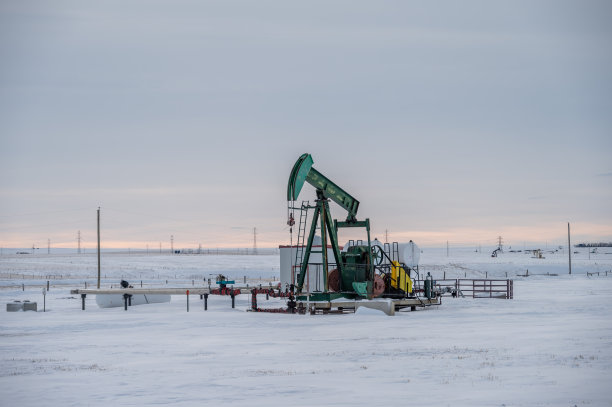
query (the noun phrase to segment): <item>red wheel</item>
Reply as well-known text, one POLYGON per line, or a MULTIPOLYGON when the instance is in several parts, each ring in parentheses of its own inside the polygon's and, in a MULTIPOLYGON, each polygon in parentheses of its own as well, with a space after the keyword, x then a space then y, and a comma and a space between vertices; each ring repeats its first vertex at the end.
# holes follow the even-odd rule
POLYGON ((372 293, 373 297, 379 297, 385 290, 385 284, 383 279, 380 275, 376 274, 374 278, 373 287, 373 291, 372 293))
POLYGON ((334 269, 329 272, 328 277, 328 286, 330 291, 339 292, 341 287, 341 283, 340 281, 341 277, 340 273, 338 269, 334 269))

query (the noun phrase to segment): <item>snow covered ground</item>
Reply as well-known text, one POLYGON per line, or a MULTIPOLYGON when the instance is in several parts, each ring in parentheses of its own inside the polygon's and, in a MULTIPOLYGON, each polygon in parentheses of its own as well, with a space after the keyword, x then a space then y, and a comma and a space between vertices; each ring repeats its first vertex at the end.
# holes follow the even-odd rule
MULTIPOLYGON (((248 313, 250 297, 238 296, 233 310, 229 298, 210 296, 208 312, 194 295, 187 314, 184 296, 174 296, 171 303, 136 306, 129 309, 100 309, 88 295, 86 312, 80 310, 80 299, 70 294, 70 288, 95 283, 96 259, 95 255, 0 255, 0 398, 2 405, 39 406, 116 405, 120 406, 166 404, 183 406, 216 405, 305 405, 546 406, 612 406, 612 257, 603 249, 589 258, 586 249, 573 256, 573 275, 567 275, 567 253, 545 253, 545 259, 534 259, 523 253, 505 253, 493 259, 488 252, 452 248, 447 258, 445 249, 424 249, 421 256, 422 272, 431 272, 436 278, 477 277, 514 278, 514 300, 445 298, 441 307, 389 316, 363 308, 356 314, 317 316, 248 313), (42 311, 42 287, 49 278, 52 286, 47 296, 47 312, 7 313, 5 304, 12 300, 33 300, 42 311), (528 269, 530 277, 515 277, 528 269), (601 272, 589 277, 586 272, 601 272)), ((222 273, 241 282, 245 275, 251 284, 278 280, 278 256, 187 256, 131 255, 125 254, 103 255, 103 286, 116 285, 122 276, 135 285, 164 286, 202 286, 204 279, 222 273)), ((260 299, 260 306, 280 307, 284 301, 260 299)))

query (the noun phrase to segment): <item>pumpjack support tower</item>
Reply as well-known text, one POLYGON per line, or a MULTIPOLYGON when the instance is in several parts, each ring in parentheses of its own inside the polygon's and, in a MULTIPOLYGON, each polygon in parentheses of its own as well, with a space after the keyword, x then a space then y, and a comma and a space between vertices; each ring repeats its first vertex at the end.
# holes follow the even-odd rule
MULTIPOLYGON (((369 218, 359 222, 356 217, 360 202, 313 167, 313 160, 310 154, 302 154, 293 167, 289 179, 287 191, 287 200, 291 209, 296 207, 291 203, 296 201, 304 184, 308 183, 316 189, 316 204, 308 238, 301 261, 300 270, 297 280, 296 289, 298 296, 303 292, 305 279, 311 253, 317 253, 313 249, 313 244, 318 222, 320 226, 322 266, 323 270, 323 292, 311 295, 311 300, 330 300, 335 298, 360 296, 371 299, 377 291, 375 285, 374 261, 378 256, 382 261, 382 253, 372 250, 370 235, 370 225, 369 218), (367 245, 353 246, 345 253, 341 253, 338 242, 338 228, 365 228, 367 235, 367 245), (332 220, 328 201, 331 200, 347 211, 347 217, 345 221, 332 220), (327 250, 328 242, 332 249, 335 262, 335 269, 330 273, 330 263, 327 250), (333 276, 334 292, 330 292, 330 282, 328 276, 333 276)), ((292 226, 293 217, 291 213, 289 222, 292 226)))

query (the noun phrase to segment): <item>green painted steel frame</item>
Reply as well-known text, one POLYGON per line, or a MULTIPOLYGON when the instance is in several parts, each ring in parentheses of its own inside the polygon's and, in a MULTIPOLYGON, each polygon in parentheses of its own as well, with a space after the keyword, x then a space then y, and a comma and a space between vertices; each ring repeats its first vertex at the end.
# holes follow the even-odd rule
POLYGON ((363 221, 345 222, 334 220, 334 230, 337 237, 338 228, 353 228, 358 227, 365 228, 367 232, 368 248, 368 252, 370 269, 366 279, 367 287, 368 299, 372 298, 374 275, 374 266, 371 247, 370 226, 369 218, 367 218, 363 221))
POLYGON ((358 211, 359 203, 356 199, 349 194, 318 171, 312 166, 306 177, 306 181, 317 189, 323 191, 326 197, 329 198, 343 208, 348 212, 347 218, 347 222, 357 221, 355 217, 358 211))
POLYGON ((333 201, 343 208, 348 212, 347 221, 352 222, 356 220, 356 216, 359 206, 359 201, 357 200, 313 167, 313 160, 310 154, 305 153, 299 157, 293 167, 289 178, 287 190, 287 201, 296 201, 305 182, 307 182, 318 190, 323 191, 325 196, 333 201))
POLYGON ((291 172, 289 179, 287 191, 287 201, 295 201, 299 195, 307 176, 310 171, 313 164, 313 160, 310 154, 305 153, 299 157, 294 166, 291 172))
POLYGON ((331 217, 328 201, 325 197, 323 191, 317 190, 317 194, 319 195, 312 220, 310 231, 301 266, 296 289, 297 293, 301 293, 303 289, 305 279, 315 234, 317 222, 320 222, 322 244, 321 242, 321 249, 323 269, 324 292, 328 292, 328 278, 327 239, 329 238, 338 270, 341 272, 342 268, 341 258, 336 230, 333 226, 334 222, 331 217))
POLYGON ((342 264, 337 235, 338 227, 366 227, 368 240, 370 271, 367 277, 367 287, 368 297, 371 298, 374 275, 373 262, 371 250, 370 230, 369 219, 357 222, 356 217, 360 202, 318 171, 313 166, 313 160, 310 154, 306 153, 301 155, 293 166, 289 179, 287 190, 287 201, 296 201, 305 182, 307 182, 316 188, 317 194, 317 201, 307 244, 302 261, 297 287, 297 294, 302 292, 310 255, 312 251, 312 246, 316 230, 317 222, 320 222, 322 245, 322 255, 324 286, 324 293, 328 295, 328 273, 327 242, 329 238, 338 270, 342 273, 342 264), (328 201, 328 197, 349 213, 345 222, 332 221, 328 201))

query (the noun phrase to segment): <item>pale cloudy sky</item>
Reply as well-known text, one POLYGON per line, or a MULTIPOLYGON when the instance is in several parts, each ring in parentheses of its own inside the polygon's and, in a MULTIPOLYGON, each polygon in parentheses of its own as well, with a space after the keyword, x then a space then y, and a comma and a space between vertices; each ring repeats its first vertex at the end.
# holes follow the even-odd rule
MULTIPOLYGON (((257 227, 261 247, 288 243, 285 194, 288 175, 295 160, 304 152, 312 153, 317 168, 361 201, 359 218, 369 217, 379 239, 387 228, 391 240, 413 239, 425 245, 493 243, 499 234, 509 243, 563 241, 568 220, 578 240, 612 240, 612 6, 607 1, 467 1, 463 2, 357 1, 20 1, 3 0, 0 4, 0 243, 1 247, 54 246, 75 246, 78 229, 87 245, 95 244, 95 209, 102 206, 103 242, 108 247, 168 246, 172 234, 178 247, 252 246, 252 227, 257 227)), ((305 189, 300 198, 314 199, 313 189, 305 189)))

